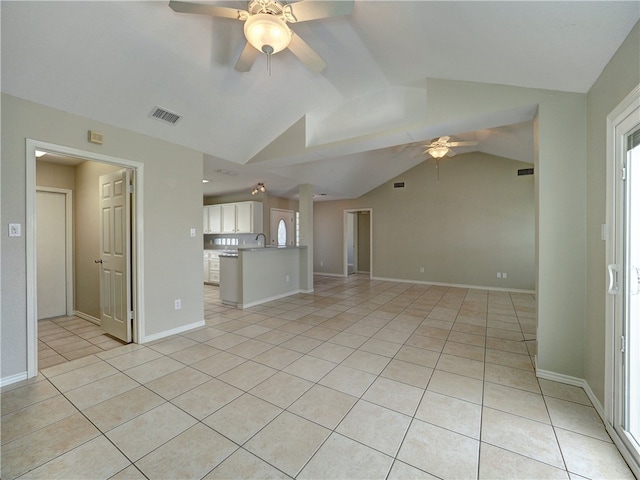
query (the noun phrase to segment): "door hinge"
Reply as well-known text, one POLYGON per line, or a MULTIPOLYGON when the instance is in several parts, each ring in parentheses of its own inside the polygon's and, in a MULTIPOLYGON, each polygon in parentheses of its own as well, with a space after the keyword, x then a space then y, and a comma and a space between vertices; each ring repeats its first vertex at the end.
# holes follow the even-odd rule
POLYGON ((127 193, 133 193, 135 192, 134 185, 131 184, 127 186, 127 193))
POLYGON ((621 340, 620 349, 621 353, 625 353, 626 349, 625 336, 621 336, 620 339, 621 340))
POLYGON ((128 320, 131 320, 131 322, 134 318, 134 313, 133 311, 129 311, 128 314, 128 320))
POLYGON ((622 181, 626 181, 626 167, 622 167, 621 170, 621 179, 622 181))

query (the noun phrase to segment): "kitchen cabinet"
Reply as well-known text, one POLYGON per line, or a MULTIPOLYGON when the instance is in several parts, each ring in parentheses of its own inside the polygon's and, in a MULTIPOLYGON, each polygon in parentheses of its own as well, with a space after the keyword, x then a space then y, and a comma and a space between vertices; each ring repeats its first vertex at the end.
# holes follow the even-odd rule
POLYGON ((221 233, 221 205, 209 205, 203 207, 203 233, 208 234, 212 234, 221 233))
POLYGON ((203 271, 204 283, 220 284, 220 267, 219 252, 215 251, 209 251, 205 250, 203 260, 203 271))
POLYGON ((221 207, 221 233, 236 233, 236 204, 222 204, 221 207))
POLYGON ((262 203, 258 202, 251 201, 247 202, 242 202, 218 205, 221 207, 221 233, 230 234, 235 233, 239 234, 248 233, 261 233, 263 226, 263 214, 262 203))

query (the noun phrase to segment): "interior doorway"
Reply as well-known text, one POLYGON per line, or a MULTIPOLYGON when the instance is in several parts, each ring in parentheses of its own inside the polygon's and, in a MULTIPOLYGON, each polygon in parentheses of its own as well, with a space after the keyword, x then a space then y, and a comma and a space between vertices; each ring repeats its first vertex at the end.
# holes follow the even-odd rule
POLYGON ((365 209, 352 209, 344 211, 344 221, 343 230, 344 234, 343 247, 343 274, 345 277, 352 274, 368 274, 371 279, 373 272, 373 246, 372 223, 373 211, 370 207, 365 209))
MULTIPOLYGON (((26 221, 27 297, 27 375, 29 379, 38 373, 38 327, 39 299, 38 290, 44 287, 38 285, 38 258, 37 211, 38 197, 36 192, 37 178, 37 171, 36 151, 73 159, 79 163, 92 164, 113 170, 124 169, 134 173, 131 191, 137 192, 132 201, 131 216, 131 233, 126 242, 129 247, 131 255, 130 271, 131 281, 129 290, 131 294, 130 324, 132 328, 132 341, 136 342, 144 334, 144 305, 142 299, 143 232, 142 227, 143 167, 141 163, 58 145, 28 139, 26 153, 26 184, 27 198, 26 221)), ((79 253, 73 249, 64 256, 66 261, 71 262, 71 274, 67 276, 67 283, 71 283, 66 295, 71 295, 71 310, 67 309, 65 315, 82 315, 78 310, 78 301, 83 298, 86 292, 78 290, 79 286, 85 286, 85 282, 73 281, 79 267, 78 258, 83 256, 91 255, 91 267, 83 264, 82 268, 97 268, 94 259, 99 258, 99 251, 79 253)), ((93 222, 84 222, 92 225, 101 222, 98 207, 98 181, 96 177, 94 191, 95 195, 89 194, 87 198, 76 198, 77 206, 88 204, 97 208, 92 209, 93 222)), ((93 323, 101 323, 98 316, 88 315, 93 323)), ((99 232, 100 228, 88 227, 87 231, 94 230, 99 232)), ((73 215, 78 218, 79 213, 77 208, 73 215)), ((103 294, 98 288, 98 299, 103 294)), ((46 242, 40 249, 49 247, 46 242)), ((79 237, 84 237, 84 233, 78 232, 79 237)), ((69 235, 73 238, 75 232, 69 235)), ((75 221, 75 228, 79 227, 75 221)))

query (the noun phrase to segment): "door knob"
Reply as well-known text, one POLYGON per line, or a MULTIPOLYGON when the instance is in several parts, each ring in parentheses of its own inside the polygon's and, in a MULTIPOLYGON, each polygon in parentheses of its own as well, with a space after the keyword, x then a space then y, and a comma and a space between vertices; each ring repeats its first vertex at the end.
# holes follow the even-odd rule
POLYGON ((101 259, 97 260, 94 260, 94 263, 98 264, 102 264, 103 262, 103 260, 101 259))

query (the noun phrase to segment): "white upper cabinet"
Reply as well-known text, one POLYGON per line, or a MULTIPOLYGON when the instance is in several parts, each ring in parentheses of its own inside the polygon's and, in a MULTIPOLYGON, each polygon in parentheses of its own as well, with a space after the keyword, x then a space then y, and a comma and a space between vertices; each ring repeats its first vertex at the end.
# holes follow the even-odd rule
POLYGON ((209 208, 209 223, 210 233, 221 233, 221 205, 210 205, 209 208))
POLYGON ((211 233, 209 227, 209 207, 204 205, 203 210, 203 233, 206 234, 211 233))
POLYGON ((221 205, 205 205, 203 208, 203 233, 206 234, 221 233, 221 205))
POLYGON ((236 204, 236 231, 239 233, 254 233, 252 222, 253 212, 254 209, 252 203, 256 202, 245 202, 236 204))
POLYGON ((263 212, 262 203, 252 201, 215 205, 210 205, 206 214, 206 226, 203 233, 241 234, 242 233, 261 233, 263 226, 263 212))
POLYGON ((222 218, 222 222, 221 233, 236 233, 236 204, 221 204, 222 218))

